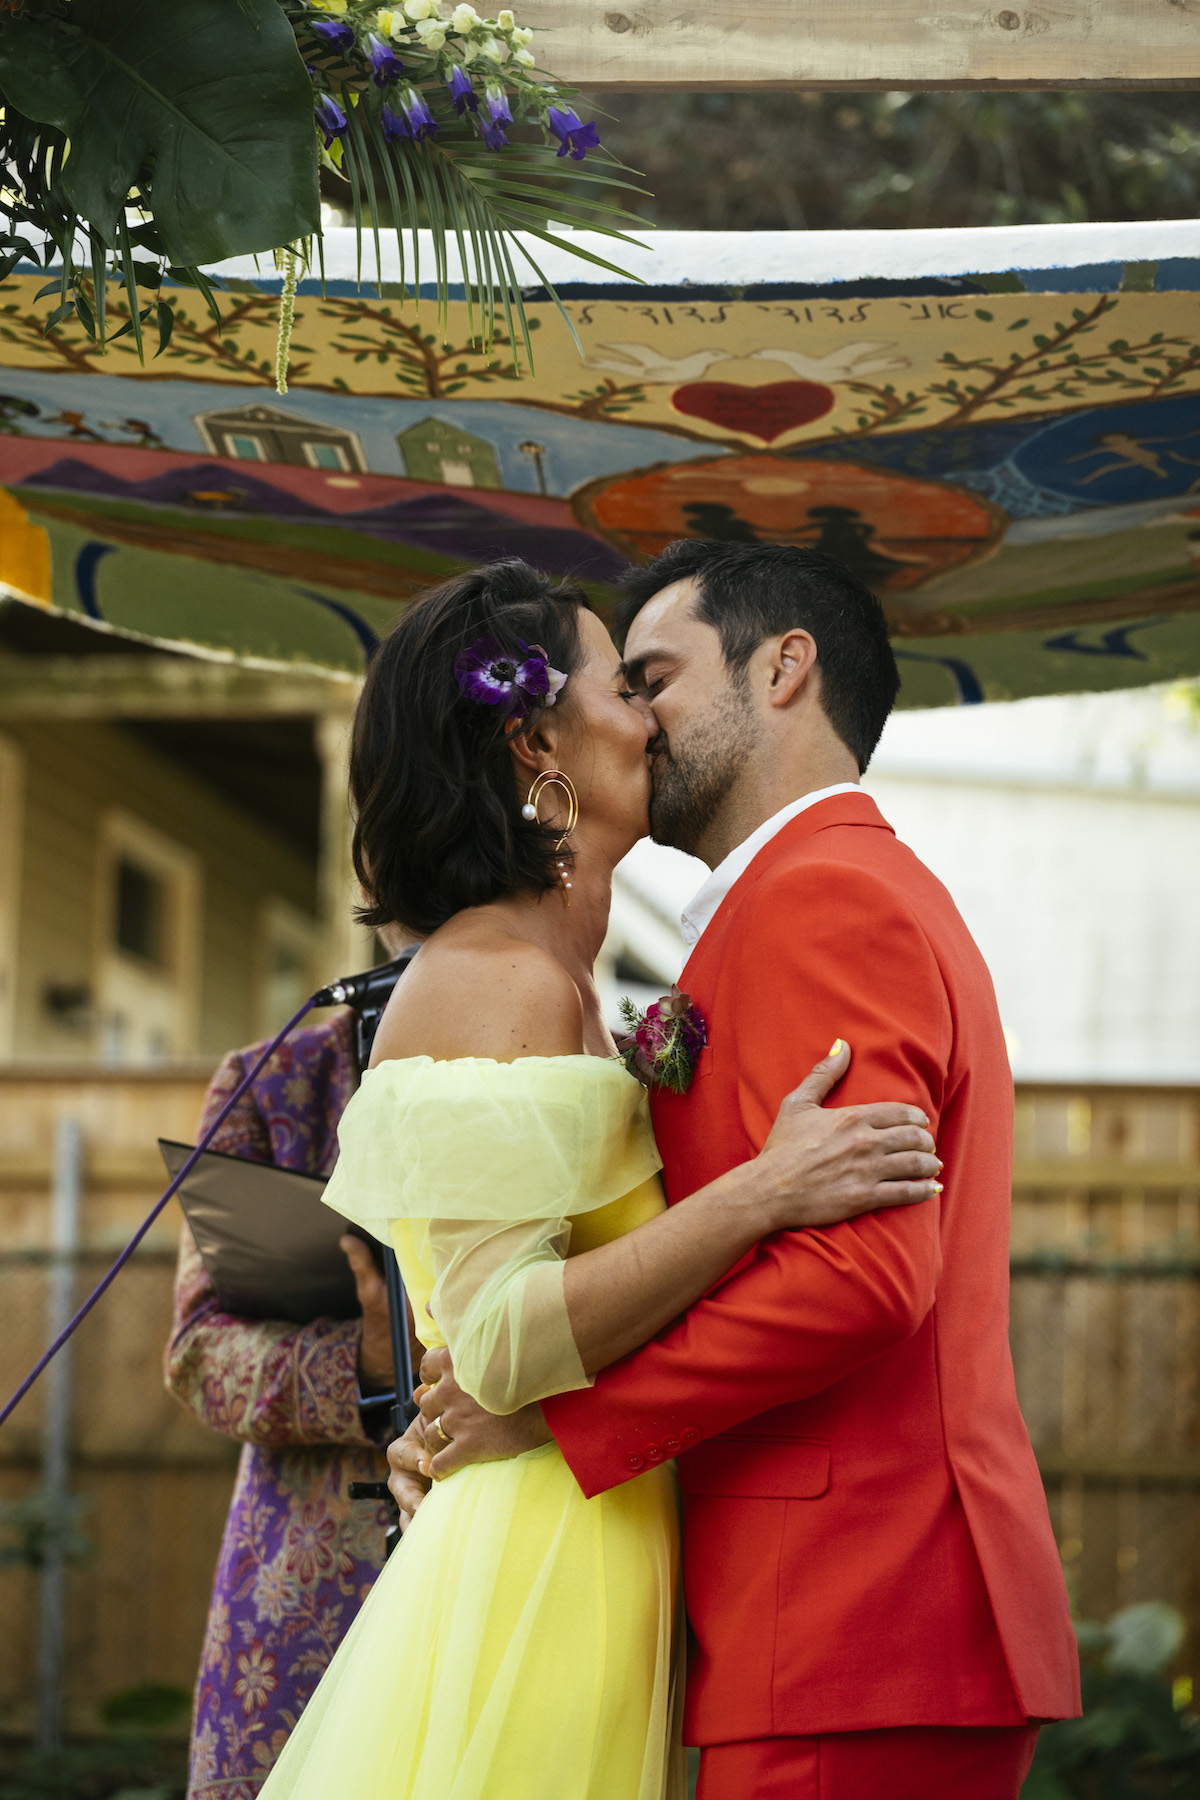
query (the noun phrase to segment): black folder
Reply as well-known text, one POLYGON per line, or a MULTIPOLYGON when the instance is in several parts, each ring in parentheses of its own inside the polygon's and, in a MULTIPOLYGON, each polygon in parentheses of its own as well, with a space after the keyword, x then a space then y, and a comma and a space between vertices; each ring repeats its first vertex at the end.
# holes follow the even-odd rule
MULTIPOLYGON (((307 1323, 322 1316, 343 1320, 360 1316, 354 1279, 338 1239, 348 1232, 365 1240, 379 1265, 381 1246, 322 1202, 326 1179, 209 1150, 204 1152, 177 1195, 223 1309, 233 1315, 307 1323)), ((158 1143, 169 1173, 174 1176, 191 1153, 192 1146, 162 1139, 158 1143)))

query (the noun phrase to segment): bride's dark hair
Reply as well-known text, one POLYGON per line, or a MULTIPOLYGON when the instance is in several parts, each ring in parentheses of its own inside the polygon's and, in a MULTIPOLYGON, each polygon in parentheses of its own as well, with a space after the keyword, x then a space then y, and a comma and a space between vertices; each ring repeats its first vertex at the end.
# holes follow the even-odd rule
MULTIPOLYGON (((541 645, 551 667, 571 676, 583 660, 577 615, 590 604, 583 590, 514 559, 480 567, 435 587, 414 603, 375 653, 354 718, 349 783, 355 816, 353 865, 369 902, 357 914, 368 927, 398 922, 427 934, 458 912, 521 891, 545 891, 556 885, 555 831, 523 819, 509 749, 505 710, 463 696, 455 676, 455 657, 483 637, 493 638, 519 664, 528 646, 541 645)), ((528 729, 544 715, 545 701, 533 701, 520 729, 528 729)), ((569 680, 559 704, 571 703, 569 680)))

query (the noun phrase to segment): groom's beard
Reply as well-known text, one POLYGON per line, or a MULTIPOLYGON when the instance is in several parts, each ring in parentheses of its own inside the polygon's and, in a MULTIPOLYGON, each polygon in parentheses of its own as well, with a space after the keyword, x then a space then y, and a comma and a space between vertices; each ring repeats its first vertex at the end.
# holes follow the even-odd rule
POLYGON ((691 721, 684 731, 670 740, 662 733, 650 749, 652 789, 649 812, 652 840, 695 855, 712 821, 740 777, 759 740, 757 720, 746 688, 733 681, 704 715, 691 721))

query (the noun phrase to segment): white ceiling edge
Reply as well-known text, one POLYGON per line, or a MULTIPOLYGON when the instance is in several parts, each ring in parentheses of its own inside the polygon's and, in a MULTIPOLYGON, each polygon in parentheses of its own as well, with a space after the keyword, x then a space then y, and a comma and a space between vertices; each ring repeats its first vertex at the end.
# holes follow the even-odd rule
MULTIPOLYGON (((594 232, 560 234, 652 285, 704 284, 738 286, 761 283, 826 284, 868 277, 898 279, 1200 257, 1200 219, 888 231, 726 232, 646 231, 637 243, 621 244, 594 232)), ((528 246, 546 276, 554 282, 610 282, 616 277, 574 256, 531 239, 528 246)), ((356 280, 360 261, 355 231, 341 226, 325 231, 325 273, 329 280, 356 280)), ((217 272, 230 279, 279 281, 271 257, 239 257, 217 265, 217 272)), ((382 233, 383 280, 400 280, 400 262, 394 233, 382 233)), ((435 271, 431 233, 419 232, 421 283, 432 282, 435 271)), ((373 284, 376 272, 373 240, 368 232, 361 248, 362 277, 373 284)), ((460 284, 463 272, 455 244, 448 246, 449 280, 460 284)), ((536 284, 534 269, 518 258, 518 279, 536 284)))

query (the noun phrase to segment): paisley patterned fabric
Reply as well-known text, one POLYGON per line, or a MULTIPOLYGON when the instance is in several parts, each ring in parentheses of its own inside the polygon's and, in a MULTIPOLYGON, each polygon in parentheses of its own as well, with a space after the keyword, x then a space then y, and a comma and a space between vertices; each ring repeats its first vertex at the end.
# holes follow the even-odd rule
MULTIPOLYGON (((164 1364, 168 1388, 206 1424, 244 1444, 218 1563, 196 1690, 188 1800, 252 1800, 373 1583, 381 1564, 385 1519, 382 1509, 348 1499, 348 1482, 385 1476, 387 1464, 362 1425, 357 1396, 358 1322, 319 1320, 305 1326, 240 1318, 224 1313, 187 1227, 183 1228, 176 1281, 174 1325, 164 1364)), ((326 1023, 293 1033, 223 1126, 213 1147, 248 1159, 327 1174, 337 1157, 337 1123, 358 1079, 350 1015, 343 1012, 326 1023)), ((200 1129, 204 1131, 259 1054, 260 1046, 230 1054, 212 1080, 200 1129)))

